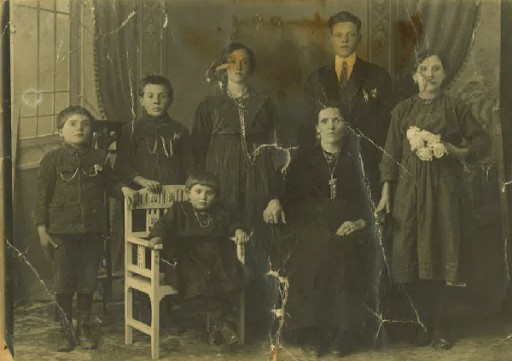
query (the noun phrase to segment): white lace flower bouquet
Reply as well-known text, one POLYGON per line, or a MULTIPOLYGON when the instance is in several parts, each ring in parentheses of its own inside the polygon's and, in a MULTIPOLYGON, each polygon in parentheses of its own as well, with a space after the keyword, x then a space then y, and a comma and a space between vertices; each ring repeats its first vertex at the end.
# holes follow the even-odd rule
POLYGON ((412 150, 423 161, 432 161, 434 157, 437 159, 441 158, 448 153, 448 152, 445 146, 441 141, 441 136, 432 133, 421 129, 415 126, 411 126, 407 131, 406 135, 412 150))

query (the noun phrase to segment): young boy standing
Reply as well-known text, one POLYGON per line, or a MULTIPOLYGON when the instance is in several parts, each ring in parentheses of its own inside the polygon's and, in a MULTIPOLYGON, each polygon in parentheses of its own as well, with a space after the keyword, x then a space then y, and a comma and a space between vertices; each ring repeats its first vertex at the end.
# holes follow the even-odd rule
POLYGON ((64 141, 61 147, 46 154, 41 161, 38 178, 38 193, 35 214, 35 221, 42 247, 53 247, 54 277, 56 300, 59 310, 62 337, 57 350, 67 352, 75 348, 77 341, 83 348, 92 349, 97 347, 96 340, 90 335, 89 326, 93 295, 100 261, 103 253, 103 234, 107 232, 106 215, 107 211, 104 202, 105 192, 117 197, 126 196, 130 203, 134 201, 136 192, 118 181, 111 168, 106 152, 91 148, 93 116, 84 108, 79 106, 71 106, 58 113, 57 124, 59 134, 64 141), (74 333, 72 327, 72 299, 77 291, 77 326, 74 333))
POLYGON ((127 184, 134 184, 142 188, 146 188, 153 192, 159 192, 161 184, 183 184, 194 165, 193 153, 188 129, 184 125, 170 117, 167 112, 173 101, 173 89, 168 79, 157 75, 152 75, 141 80, 139 87, 139 101, 143 109, 143 116, 132 123, 128 124, 123 130, 119 145, 116 163, 116 169, 122 181, 127 184))

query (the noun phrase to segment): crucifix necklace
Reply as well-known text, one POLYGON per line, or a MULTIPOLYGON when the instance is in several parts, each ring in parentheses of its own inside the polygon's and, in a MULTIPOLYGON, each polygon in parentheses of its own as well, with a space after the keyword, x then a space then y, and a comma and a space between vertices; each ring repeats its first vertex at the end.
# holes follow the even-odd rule
POLYGON ((334 173, 336 169, 339 159, 340 151, 333 154, 327 152, 322 149, 323 156, 326 161, 328 168, 330 177, 328 182, 330 195, 329 196, 330 200, 335 200, 337 197, 337 178, 334 177, 334 173))

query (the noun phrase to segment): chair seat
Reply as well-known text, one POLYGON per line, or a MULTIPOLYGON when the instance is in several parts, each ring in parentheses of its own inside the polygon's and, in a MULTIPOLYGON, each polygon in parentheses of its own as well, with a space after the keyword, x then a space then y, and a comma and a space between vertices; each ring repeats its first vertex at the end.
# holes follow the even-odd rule
MULTIPOLYGON (((136 289, 147 294, 151 294, 152 293, 151 289, 152 285, 151 284, 151 280, 145 277, 136 275, 132 275, 125 280, 127 286, 131 288, 136 289)), ((177 294, 178 292, 176 289, 169 285, 163 283, 164 274, 160 272, 160 284, 157 291, 159 296, 164 297, 162 296, 177 294)))

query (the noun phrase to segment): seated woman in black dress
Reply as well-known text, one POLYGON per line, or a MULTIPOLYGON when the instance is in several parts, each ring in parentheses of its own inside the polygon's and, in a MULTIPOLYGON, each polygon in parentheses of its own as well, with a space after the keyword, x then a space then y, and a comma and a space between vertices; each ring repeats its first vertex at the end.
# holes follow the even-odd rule
POLYGON ((358 239, 368 223, 368 217, 365 213, 364 186, 357 147, 353 146, 354 139, 340 114, 340 109, 333 106, 319 109, 316 127, 318 143, 312 150, 299 154, 297 158, 291 165, 286 177, 286 189, 284 201, 290 231, 288 240, 280 243, 282 260, 285 260, 284 268, 289 280, 289 296, 285 311, 286 315, 285 325, 295 334, 304 351, 320 356, 331 350, 343 354, 350 352, 349 328, 351 307, 355 301, 351 297, 346 272, 354 258, 350 256, 358 245, 358 239))

